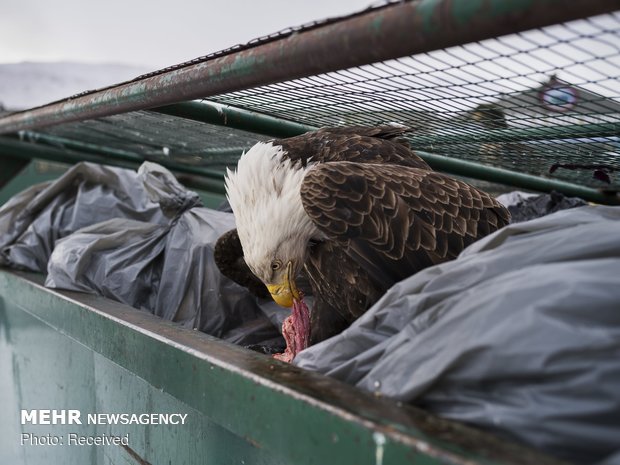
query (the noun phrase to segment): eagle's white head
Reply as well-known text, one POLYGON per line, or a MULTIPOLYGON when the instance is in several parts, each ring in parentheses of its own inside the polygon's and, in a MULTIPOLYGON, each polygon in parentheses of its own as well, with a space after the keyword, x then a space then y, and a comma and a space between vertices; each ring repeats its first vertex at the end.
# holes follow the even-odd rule
POLYGON ((227 197, 234 214, 239 238, 243 249, 245 261, 255 275, 265 283, 274 299, 278 304, 289 307, 293 304, 293 299, 299 297, 294 281, 295 276, 299 273, 306 259, 308 242, 313 237, 318 235, 318 230, 304 210, 301 199, 300 190, 303 179, 310 166, 304 167, 292 164, 284 155, 282 147, 269 142, 259 142, 240 158, 236 171, 227 170, 225 181, 227 197))

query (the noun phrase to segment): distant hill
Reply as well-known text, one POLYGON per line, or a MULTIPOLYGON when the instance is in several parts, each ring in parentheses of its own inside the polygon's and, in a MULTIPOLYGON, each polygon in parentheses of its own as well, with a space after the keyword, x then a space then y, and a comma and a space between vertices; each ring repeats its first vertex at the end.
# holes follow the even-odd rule
POLYGON ((57 100, 88 90, 104 87, 134 78, 151 70, 135 66, 116 64, 89 64, 66 62, 50 63, 24 62, 13 64, 0 64, 0 105, 7 109, 12 110, 24 109, 45 104, 57 100))

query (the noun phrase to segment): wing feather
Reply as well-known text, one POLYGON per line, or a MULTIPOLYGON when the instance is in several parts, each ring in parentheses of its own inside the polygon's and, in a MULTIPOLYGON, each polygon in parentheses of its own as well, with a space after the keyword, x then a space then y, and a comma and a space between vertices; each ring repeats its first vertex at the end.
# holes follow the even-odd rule
POLYGON ((510 215, 495 199, 467 184, 439 173, 414 167, 341 161, 321 164, 310 169, 301 187, 302 200, 305 210, 321 231, 329 238, 336 241, 376 278, 387 285, 412 274, 422 268, 456 257, 465 247, 481 237, 507 224, 510 215))
POLYGON ((428 165, 412 151, 402 136, 410 129, 403 126, 387 126, 370 127, 356 126, 336 128, 325 128, 290 138, 273 140, 273 144, 282 146, 284 152, 284 158, 305 167, 310 161, 322 163, 345 161, 361 163, 385 163, 429 169, 428 165))

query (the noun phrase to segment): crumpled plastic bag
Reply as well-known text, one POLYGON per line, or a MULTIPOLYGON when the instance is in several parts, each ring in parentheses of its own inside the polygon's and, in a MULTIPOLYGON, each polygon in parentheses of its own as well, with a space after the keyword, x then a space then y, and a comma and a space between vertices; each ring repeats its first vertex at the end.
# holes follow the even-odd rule
POLYGON ((46 287, 72 290, 101 295, 127 304, 139 309, 150 311, 155 308, 156 294, 151 290, 159 288, 161 273, 161 256, 164 250, 169 227, 127 219, 115 218, 82 229, 57 241, 48 263, 48 273, 45 283, 46 287))
POLYGON ((563 211, 532 221, 510 225, 466 248, 456 260, 428 268, 395 285, 371 309, 343 333, 301 352, 294 361, 298 366, 320 372, 365 389, 419 405, 431 412, 509 436, 555 455, 579 463, 594 463, 617 451, 620 439, 620 207, 582 207, 563 211))
POLYGON ((509 193, 498 196, 497 200, 505 206, 509 211, 511 215, 511 223, 523 222, 544 216, 562 210, 587 205, 587 202, 580 198, 576 197, 569 197, 559 192, 553 191, 547 194, 536 194, 514 191, 509 193))
POLYGON ((46 286, 55 288, 99 294, 218 337, 243 345, 260 344, 265 341, 277 346, 282 343, 278 332, 266 315, 272 313, 272 302, 259 302, 244 289, 221 274, 213 260, 213 246, 220 235, 235 227, 233 214, 198 207, 201 202, 197 194, 184 188, 169 171, 157 164, 145 162, 138 172, 88 163, 77 164, 56 181, 32 187, 15 197, 0 209, 0 265, 47 273, 46 286))
POLYGON ((189 203, 199 204, 199 197, 194 193, 186 190, 175 180, 166 193, 162 189, 153 200, 144 186, 153 184, 152 193, 162 186, 163 167, 147 162, 137 171, 84 162, 75 165, 57 180, 33 186, 15 196, 0 208, 0 265, 31 271, 45 272, 48 260, 56 241, 84 227, 113 218, 126 218, 156 224, 167 224, 176 212, 161 207, 159 201, 168 206, 176 202, 183 205, 189 203))

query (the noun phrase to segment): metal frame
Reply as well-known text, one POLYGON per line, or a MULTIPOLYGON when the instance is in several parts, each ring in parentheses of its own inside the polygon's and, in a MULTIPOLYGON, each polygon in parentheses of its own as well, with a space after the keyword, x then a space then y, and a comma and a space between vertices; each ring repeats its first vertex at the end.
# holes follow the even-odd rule
MULTIPOLYGON (((418 154, 434 169, 458 175, 544 192, 558 191, 590 201, 605 204, 620 204, 620 198, 617 194, 562 181, 520 173, 428 152, 423 149, 464 143, 463 136, 451 135, 414 136, 408 141, 418 154)), ((35 158, 72 163, 87 161, 125 167, 135 167, 146 160, 138 154, 36 132, 22 131, 22 138, 36 140, 50 144, 46 145, 24 142, 12 137, 0 136, 0 152, 16 159, 26 159, 35 158)), ((239 108, 206 101, 193 101, 166 106, 152 110, 160 113, 204 123, 231 127, 273 137, 292 137, 318 128, 239 108)), ((521 140, 571 139, 596 135, 618 135, 618 125, 613 123, 601 123, 584 125, 571 125, 559 127, 494 130, 470 143, 511 143, 521 140)), ((193 175, 184 179, 188 186, 205 190, 221 195, 225 194, 223 183, 223 171, 166 160, 155 160, 178 174, 193 175)), ((215 156, 239 156, 242 152, 238 150, 214 151, 215 156)))
POLYGON ((618 8, 618 0, 540 0, 534 1, 512 0, 423 0, 396 3, 283 37, 255 46, 177 68, 116 86, 30 110, 16 113, 0 118, 0 135, 21 130, 151 108, 316 74, 323 73, 424 52, 567 21, 585 16, 611 12, 618 8))
MULTIPOLYGON (((38 276, 0 271, 0 287, 5 289, 3 298, 58 332, 111 360, 256 447, 268 450, 290 463, 453 463, 525 463, 552 464, 556 462, 523 448, 387 399, 378 398, 338 382, 250 352, 99 297, 44 289, 38 276)), ((205 102, 180 102, 429 51, 618 9, 618 0, 422 0, 396 3, 295 33, 282 35, 256 45, 143 77, 130 82, 0 118, 0 133, 7 134, 46 126, 146 109, 160 113, 280 137, 292 136, 315 128, 237 108, 205 102), (343 44, 339 50, 334 50, 334 43, 343 44)), ((31 158, 70 162, 86 161, 132 167, 143 161, 142 155, 35 132, 34 137, 51 145, 21 141, 13 135, 0 137, 0 152, 11 170, 0 181, 5 181, 31 158)), ((564 182, 526 175, 421 151, 420 155, 435 169, 541 191, 557 190, 601 203, 620 203, 619 196, 564 182)), ((515 135, 525 140, 584 137, 593 127, 580 126, 576 128, 497 130, 471 143, 515 141, 515 135)), ((191 175, 196 185, 215 193, 223 193, 222 172, 169 161, 161 163, 174 171, 191 175)), ((415 149, 464 141, 451 135, 411 138, 415 149)), ((605 134, 618 135, 618 125, 604 127, 605 134)), ((601 125, 596 125, 596 136, 601 136, 601 125)))
POLYGON ((315 127, 240 108, 207 101, 192 101, 179 103, 155 108, 151 111, 209 124, 224 126, 268 136, 283 138, 294 136, 317 129, 315 127))
MULTIPOLYGON (((610 192, 553 179, 530 175, 428 152, 421 150, 415 152, 434 169, 462 176, 543 192, 558 191, 570 196, 577 196, 588 201, 612 205, 620 205, 620 196, 615 192, 610 192)), ((12 137, 0 136, 0 153, 15 160, 37 158, 68 163, 76 163, 82 161, 134 168, 140 165, 146 159, 137 154, 34 132, 32 137, 52 145, 24 142, 12 137), (61 144, 65 149, 56 148, 61 144)), ((208 102, 189 102, 168 107, 160 112, 211 124, 224 123, 237 129, 246 129, 260 134, 278 137, 288 137, 301 134, 317 128, 288 121, 266 115, 260 115, 240 109, 208 102)), ((183 182, 190 187, 208 191, 224 196, 223 171, 166 160, 155 160, 179 175, 193 175, 183 177, 183 182)), ((600 125, 594 124, 567 128, 508 130, 495 130, 486 137, 478 139, 473 143, 503 142, 509 134, 514 142, 515 133, 524 140, 543 140, 550 137, 557 139, 583 137, 600 125)), ((453 135, 440 136, 415 136, 410 141, 412 147, 447 146, 463 139, 453 135)), ((226 152, 214 151, 214 155, 240 156, 242 151, 231 150, 226 152)), ((614 124, 604 124, 609 134, 617 134, 614 124)))
MULTIPOLYGON (((10 137, 0 137, 0 158, 5 163, 4 159, 12 159, 23 160, 26 164, 31 158, 74 164, 82 161, 131 168, 135 168, 146 160, 142 157, 126 152, 123 156, 113 155, 92 145, 89 150, 81 146, 79 150, 73 149, 60 149, 53 146, 26 142, 10 137)), ((222 176, 222 172, 209 169, 171 161, 162 162, 158 160, 157 161, 177 174, 193 176, 184 178, 188 186, 224 195, 225 191, 222 176)))
POLYGON ((0 172, 0 189, 1 189, 16 176, 29 164, 30 158, 24 159, 17 157, 6 156, 2 156, 2 160, 3 168, 0 172))
MULTIPOLYGON (((189 99, 199 98, 423 52, 579 18, 583 16, 609 12, 618 9, 617 0, 539 0, 535 2, 519 0, 423 0, 395 3, 297 31, 276 35, 245 47, 150 74, 129 82, 26 111, 10 114, 0 118, 0 134, 145 109, 165 114, 277 137, 288 137, 314 129, 310 126, 234 107, 208 102, 180 102, 189 99), (342 44, 339 50, 333 44, 342 44)), ((422 153, 432 166, 454 174, 504 183, 517 187, 545 191, 556 190, 600 203, 620 204, 620 196, 615 193, 458 160, 439 155, 422 153)), ((35 157, 68 161, 86 160, 132 167, 144 158, 132 153, 71 140, 52 140, 54 136, 35 134, 53 145, 57 142, 70 150, 64 152, 0 137, 0 147, 8 155, 21 158, 35 157)), ((473 143, 584 137, 592 134, 620 135, 620 128, 614 123, 557 128, 493 130, 473 143)), ((220 171, 168 161, 156 160, 174 171, 206 177, 203 186, 219 194, 223 193, 220 171)), ((412 148, 424 150, 464 141, 457 135, 412 137, 412 148)), ((239 152, 232 150, 218 155, 236 156, 239 152)))
MULTIPOLYGON (((277 463, 314 464, 336 463, 356 465, 390 463, 448 464, 459 465, 482 463, 561 465, 557 461, 518 445, 505 442, 491 435, 434 416, 423 411, 390 399, 376 397, 345 384, 224 342, 205 334, 187 329, 122 304, 93 295, 43 288, 41 275, 1 270, 0 275, 0 290, 11 289, 10 295, 4 291, 5 304, 31 315, 53 330, 79 343, 119 365, 156 388, 186 404, 211 421, 277 458, 277 463)), ((148 451, 134 450, 137 456, 148 451)))
POLYGON ((426 161, 433 169, 482 180, 509 185, 514 187, 544 192, 550 192, 554 191, 561 192, 569 196, 577 196, 585 200, 603 204, 616 205, 620 204, 620 198, 616 192, 607 192, 566 182, 514 172, 509 170, 487 166, 472 162, 435 154, 416 151, 418 155, 426 161))

